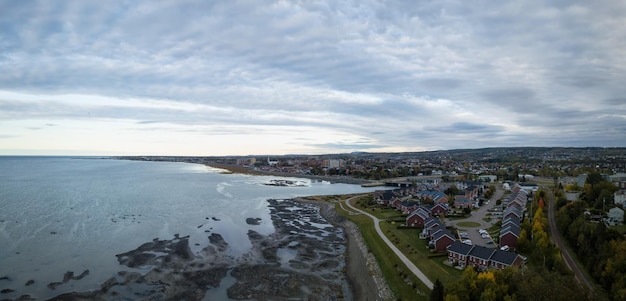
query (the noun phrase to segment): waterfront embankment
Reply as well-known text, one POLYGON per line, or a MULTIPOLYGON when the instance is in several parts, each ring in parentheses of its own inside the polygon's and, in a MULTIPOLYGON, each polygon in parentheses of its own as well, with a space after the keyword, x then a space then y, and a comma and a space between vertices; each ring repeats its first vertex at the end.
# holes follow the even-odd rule
POLYGON ((273 171, 268 171, 251 168, 247 166, 236 165, 232 164, 216 163, 211 162, 204 165, 215 168, 227 170, 230 173, 235 173, 255 175, 290 177, 305 178, 320 181, 325 181, 333 183, 356 184, 361 185, 365 184, 368 185, 372 183, 370 180, 364 179, 359 179, 347 176, 323 176, 307 174, 292 173, 273 171))

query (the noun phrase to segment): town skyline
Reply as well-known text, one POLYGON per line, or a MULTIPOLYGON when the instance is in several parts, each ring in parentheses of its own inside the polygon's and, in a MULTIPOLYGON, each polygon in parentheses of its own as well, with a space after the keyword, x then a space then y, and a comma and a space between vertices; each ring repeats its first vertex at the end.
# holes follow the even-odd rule
POLYGON ((191 1, 157 3, 149 1, 68 2, 24 1, 0 3, 0 83, 0 155, 100 155, 107 156, 158 155, 203 156, 413 152, 494 147, 626 147, 626 63, 621 52, 626 46, 625 4, 617 2, 596 3, 552 1, 513 3, 420 2, 402 1, 291 2, 283 1, 257 2, 237 1, 215 2, 191 1))

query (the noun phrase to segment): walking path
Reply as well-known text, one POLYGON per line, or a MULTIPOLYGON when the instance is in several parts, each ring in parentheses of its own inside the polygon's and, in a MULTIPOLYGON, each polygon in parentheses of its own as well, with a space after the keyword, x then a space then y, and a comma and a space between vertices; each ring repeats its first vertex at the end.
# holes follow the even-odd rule
POLYGON ((349 201, 359 196, 355 196, 344 200, 345 205, 347 205, 354 212, 358 212, 364 214, 368 216, 373 220, 375 228, 378 234, 383 240, 392 250, 415 276, 423 282, 428 288, 433 289, 434 285, 424 274, 421 270, 420 270, 399 250, 384 234, 380 227, 381 220, 374 216, 351 205, 349 201))

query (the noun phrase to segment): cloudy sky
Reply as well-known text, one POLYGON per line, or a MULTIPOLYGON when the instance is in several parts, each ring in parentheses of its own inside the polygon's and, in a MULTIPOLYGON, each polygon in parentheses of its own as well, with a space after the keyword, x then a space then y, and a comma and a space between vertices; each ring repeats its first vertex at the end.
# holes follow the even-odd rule
POLYGON ((407 1, 32 1, 0 1, 0 154, 95 155, 224 155, 408 151, 509 146, 626 146, 626 1, 449 1, 445 0, 407 1))

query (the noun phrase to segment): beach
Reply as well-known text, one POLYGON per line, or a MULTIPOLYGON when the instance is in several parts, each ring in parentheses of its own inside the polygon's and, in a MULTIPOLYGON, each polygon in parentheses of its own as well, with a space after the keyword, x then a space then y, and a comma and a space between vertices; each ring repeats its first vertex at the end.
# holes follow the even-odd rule
POLYGON ((333 195, 361 193, 365 190, 355 185, 335 184, 298 180, 309 184, 302 186, 267 186, 267 177, 216 173, 214 169, 195 164, 104 160, 77 160, 66 158, 4 160, 4 167, 10 177, 4 183, 4 215, 0 217, 0 231, 5 246, 1 250, 4 269, 0 276, 0 300, 110 300, 114 299, 215 300, 378 300, 384 290, 372 256, 359 236, 358 228, 334 212, 335 198, 324 197, 328 202, 302 198, 307 195, 333 195), (37 173, 29 172, 35 168, 23 168, 30 164, 38 165, 37 173), (38 185, 25 182, 23 178, 32 178, 38 185))
MULTIPOLYGON (((228 255, 229 243, 218 233, 211 233, 207 238, 209 244, 198 253, 191 252, 188 237, 176 235, 171 239, 155 239, 127 252, 116 255, 120 266, 139 269, 145 272, 129 272, 123 269, 103 283, 99 290, 64 293, 48 300, 110 300, 114 299, 207 300, 307 300, 385 300, 390 298, 391 294, 371 254, 369 254, 357 227, 336 212, 332 203, 304 198, 282 200, 268 200, 275 232, 265 235, 250 229, 248 236, 252 244, 251 250, 238 259, 228 255)), ((80 280, 71 272, 67 272, 63 282, 50 282, 49 288, 74 280, 80 280)), ((245 221, 250 225, 256 225, 263 221, 259 218, 251 217, 245 221)), ((13 300, 34 300, 28 294, 13 300)))
POLYGON ((328 202, 304 198, 298 198, 297 200, 302 202, 314 204, 320 207, 320 214, 327 220, 337 227, 342 227, 345 231, 348 249, 347 250, 347 273, 354 296, 354 300, 361 300, 365 301, 376 300, 389 300, 393 299, 393 294, 388 286, 376 261, 373 255, 368 252, 366 244, 362 237, 358 226, 338 214, 335 210, 333 204, 328 202))

